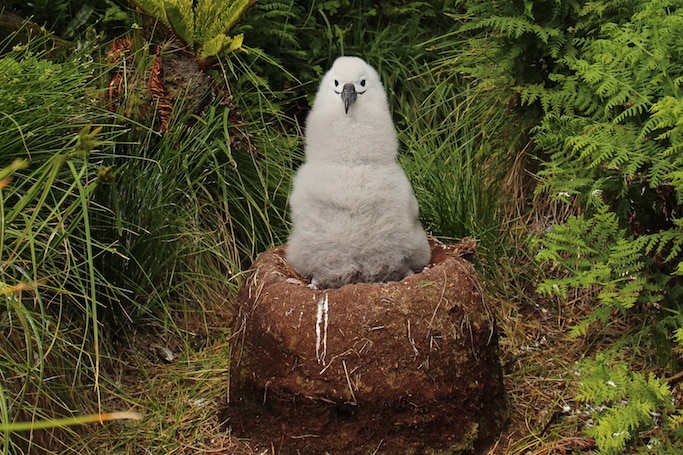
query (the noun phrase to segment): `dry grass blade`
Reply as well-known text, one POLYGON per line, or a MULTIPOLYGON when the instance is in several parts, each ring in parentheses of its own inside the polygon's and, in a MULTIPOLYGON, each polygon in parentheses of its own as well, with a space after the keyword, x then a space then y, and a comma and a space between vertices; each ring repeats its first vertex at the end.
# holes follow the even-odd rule
POLYGON ((160 120, 159 133, 164 133, 168 127, 173 110, 173 105, 168 95, 164 79, 164 75, 163 60, 161 54, 160 47, 156 45, 156 51, 148 83, 149 89, 156 103, 156 109, 160 120))

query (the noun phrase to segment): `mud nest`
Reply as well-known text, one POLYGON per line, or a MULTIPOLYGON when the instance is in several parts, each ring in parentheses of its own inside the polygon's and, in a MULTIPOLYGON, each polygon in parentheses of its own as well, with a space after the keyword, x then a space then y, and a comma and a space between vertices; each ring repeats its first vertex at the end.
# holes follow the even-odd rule
POLYGON ((250 439, 252 445, 277 448, 279 453, 457 453, 477 453, 495 441, 507 416, 494 315, 486 305, 474 267, 464 257, 474 253, 474 242, 468 240, 448 246, 432 241, 432 263, 422 272, 398 282, 347 285, 336 290, 312 290, 286 263, 283 245, 258 256, 239 295, 240 323, 236 333, 235 358, 231 377, 236 378, 230 404, 223 413, 224 424, 237 436, 250 439))

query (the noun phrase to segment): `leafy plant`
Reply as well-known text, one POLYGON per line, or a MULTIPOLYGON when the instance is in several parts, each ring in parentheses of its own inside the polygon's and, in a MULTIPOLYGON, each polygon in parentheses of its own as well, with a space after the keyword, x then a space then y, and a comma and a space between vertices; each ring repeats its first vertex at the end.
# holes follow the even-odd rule
POLYGON ((281 139, 267 134, 257 144, 260 156, 237 142, 238 130, 231 122, 231 111, 210 105, 205 115, 190 122, 182 115, 170 127, 167 134, 136 156, 137 146, 127 147, 129 155, 120 150, 119 154, 106 162, 110 176, 109 183, 98 192, 95 199, 97 203, 114 209, 101 220, 100 239, 118 247, 99 257, 100 270, 116 287, 132 291, 120 301, 118 324, 125 325, 168 312, 176 305, 182 306, 186 295, 214 294, 212 283, 218 282, 235 292, 241 281, 241 272, 256 255, 283 237, 287 181, 291 167, 289 149, 281 139))
POLYGON ((222 53, 229 53, 241 47, 244 36, 240 34, 233 37, 227 35, 247 9, 251 6, 253 0, 232 0, 228 6, 221 0, 200 0, 196 2, 189 0, 135 0, 135 4, 139 6, 142 10, 159 20, 172 30, 174 34, 188 45, 197 55, 200 60, 205 61, 222 53))
POLYGON ((637 453, 676 454, 683 442, 683 415, 673 407, 670 386, 664 381, 656 377, 653 373, 647 374, 629 371, 626 363, 614 360, 611 356, 600 354, 593 360, 586 360, 579 367, 581 382, 576 398, 587 406, 595 423, 587 428, 586 433, 595 438, 600 454, 613 455, 624 453, 624 449, 646 446, 637 453))
POLYGON ((18 171, 14 181, 0 191, 0 208, 4 221, 0 235, 0 256, 3 266, 0 273, 3 306, 0 335, 3 355, 0 388, 3 411, 0 415, 6 436, 1 440, 5 450, 21 447, 29 451, 51 444, 46 437, 32 435, 41 425, 29 428, 30 434, 12 433, 23 419, 52 421, 57 416, 72 417, 72 409, 88 409, 88 399, 99 403, 99 384, 100 364, 103 354, 100 314, 101 290, 105 284, 95 267, 95 258, 108 248, 94 240, 89 201, 97 186, 96 169, 87 158, 97 145, 92 132, 86 127, 62 148, 51 152, 50 158, 36 163, 25 173, 18 171))
POLYGON ((468 20, 458 33, 472 38, 470 46, 482 47, 488 61, 461 51, 463 72, 478 82, 494 88, 513 84, 517 89, 508 98, 528 111, 520 115, 522 126, 537 124, 529 131, 541 163, 536 194, 573 204, 582 216, 571 218, 566 227, 554 225, 544 239, 544 250, 539 255, 540 260, 557 263, 557 252, 563 250, 562 266, 568 269, 569 277, 548 280, 539 290, 547 294, 557 292, 566 295, 567 288, 588 288, 599 285, 598 300, 606 306, 598 320, 603 320, 611 307, 629 308, 635 299, 658 305, 656 294, 665 298, 662 304, 676 312, 675 290, 667 293, 662 287, 665 283, 676 286, 676 280, 665 279, 666 274, 678 270, 681 234, 677 215, 682 198, 676 174, 680 158, 680 138, 676 118, 680 95, 680 54, 674 36, 679 36, 683 23, 681 6, 669 1, 645 2, 630 0, 621 2, 545 1, 528 0, 523 2, 467 2, 466 14, 457 17, 468 20), (597 251, 610 252, 596 263, 588 265, 597 251), (606 232, 595 234, 592 230, 605 228, 606 232), (583 241, 605 243, 587 246, 583 241), (643 272, 634 276, 634 268, 643 272))
MULTIPOLYGON (((0 420, 4 452, 50 449, 74 436, 75 428, 39 431, 51 422, 81 422, 78 412, 101 414, 102 399, 115 387, 102 368, 118 330, 144 321, 177 330, 175 312, 206 308, 206 301, 222 301, 237 290, 242 270, 257 253, 284 238, 287 181, 298 140, 273 125, 285 121, 275 106, 265 109, 268 99, 244 77, 230 109, 217 100, 199 117, 188 114, 174 116, 165 136, 100 108, 99 75, 107 75, 111 66, 91 62, 88 47, 57 64, 36 53, 41 44, 33 42, 12 49, 0 59, 1 140, 4 146, 0 164, 13 170, 0 174, 0 212, 4 221, 0 231, 0 303, 1 370, 0 383, 0 420), (132 124, 137 134, 125 135, 132 124), (14 431, 29 426, 29 433, 14 431)), ((182 113, 182 98, 175 108, 182 113)))
MULTIPOLYGON (((602 26, 598 38, 580 41, 580 53, 566 56, 561 60, 569 71, 567 75, 554 77, 556 85, 551 91, 534 86, 523 92, 524 103, 541 102, 546 114, 536 133, 537 142, 552 154, 540 175, 543 180, 542 191, 561 192, 559 182, 574 181, 575 185, 565 191, 574 194, 603 190, 623 220, 639 209, 637 200, 632 203, 630 214, 624 199, 635 197, 635 191, 643 190, 643 196, 650 197, 651 191, 663 185, 671 185, 677 180, 673 172, 677 167, 680 148, 680 128, 673 119, 677 116, 680 101, 679 88, 683 76, 677 63, 682 59, 673 37, 683 29, 683 12, 670 1, 648 2, 627 21, 622 24, 611 22, 602 26)), ((672 186, 678 201, 682 200, 677 187, 672 186)))
MULTIPOLYGON (((522 2, 461 2, 465 13, 452 16, 464 24, 455 34, 468 38, 468 45, 450 52, 467 79, 505 97, 512 119, 533 141, 524 150, 536 159, 529 168, 538 178, 534 197, 563 208, 561 217, 544 219, 535 240, 537 259, 547 273, 536 289, 564 305, 582 305, 588 316, 571 330, 574 336, 590 334, 589 328, 616 321, 616 329, 628 327, 614 345, 633 344, 636 353, 649 360, 658 353, 660 361, 678 371, 681 360, 671 348, 683 326, 680 279, 682 238, 680 215, 683 200, 679 176, 681 157, 680 115, 682 67, 679 37, 683 31, 683 9, 674 1, 562 1, 526 0, 522 2)), ((606 423, 595 434, 603 453, 615 453, 628 444, 644 453, 647 449, 637 434, 651 418, 642 406, 597 415, 606 423)), ((620 396, 635 406, 639 393, 663 385, 663 380, 631 372, 618 357, 608 367, 620 370, 630 383, 620 396)), ((673 418, 662 430, 661 439, 680 440, 680 417, 673 418)), ((667 409, 667 394, 647 395, 649 402, 667 409)))
MULTIPOLYGON (((681 162, 681 127, 674 121, 681 98, 679 84, 683 77, 679 64, 683 57, 671 37, 683 32, 683 10, 669 1, 647 2, 622 24, 606 23, 598 37, 580 42, 581 53, 561 59, 572 73, 554 78, 557 84, 551 91, 534 87, 522 94, 526 103, 540 101, 546 113, 535 133, 536 142, 551 154, 539 174, 542 182, 537 191, 577 198, 583 206, 594 194, 600 194, 608 206, 597 213, 590 211, 583 217, 593 217, 597 222, 609 209, 613 234, 616 227, 630 227, 608 241, 609 249, 623 252, 622 259, 642 257, 635 263, 624 263, 632 274, 636 263, 643 272, 640 279, 619 273, 604 282, 604 290, 628 281, 629 296, 615 294, 623 308, 633 302, 632 297, 651 298, 644 295, 644 280, 651 284, 649 296, 660 295, 663 299, 662 304, 678 315, 678 281, 666 276, 680 269, 683 234, 678 214, 683 197, 683 189, 676 174, 681 162), (651 261, 658 264, 657 268, 641 269, 651 261)), ((557 237, 548 236, 546 244, 568 241, 569 237, 556 230, 557 237)))
POLYGON ((313 97, 316 85, 324 71, 330 67, 335 58, 341 55, 358 55, 377 67, 389 88, 401 92, 401 84, 405 75, 403 67, 418 54, 425 55, 420 44, 441 31, 450 30, 453 24, 442 20, 444 11, 452 11, 453 7, 450 3, 435 0, 406 2, 393 0, 378 3, 366 0, 338 0, 330 1, 310 0, 300 1, 289 0, 273 2, 256 2, 236 27, 236 31, 249 35, 244 45, 249 54, 249 66, 259 77, 264 85, 276 93, 286 92, 289 97, 279 99, 284 110, 303 119, 305 112, 313 97), (389 61, 398 67, 386 66, 389 61))
POLYGON ((596 203, 598 212, 590 216, 572 216, 565 223, 555 226, 540 239, 537 260, 562 269, 565 273, 555 278, 547 278, 538 286, 537 291, 543 295, 554 296, 567 299, 570 291, 595 296, 600 305, 585 319, 571 330, 574 336, 585 335, 591 323, 598 321, 604 324, 608 322, 614 310, 620 310, 622 315, 639 301, 644 300, 648 286, 647 278, 644 274, 645 263, 639 242, 628 241, 619 227, 617 215, 598 199, 596 203))
POLYGON ((422 220, 433 235, 449 238, 461 238, 469 236, 476 238, 488 254, 498 249, 501 233, 504 229, 501 221, 503 206, 501 202, 501 189, 498 176, 505 172, 494 165, 488 165, 488 140, 506 119, 493 106, 476 103, 476 90, 469 91, 459 88, 449 80, 434 80, 429 72, 404 85, 410 96, 405 95, 397 103, 402 122, 406 125, 399 136, 405 151, 401 160, 412 181, 420 206, 422 220), (424 85, 432 88, 431 92, 421 99, 418 86, 424 85))

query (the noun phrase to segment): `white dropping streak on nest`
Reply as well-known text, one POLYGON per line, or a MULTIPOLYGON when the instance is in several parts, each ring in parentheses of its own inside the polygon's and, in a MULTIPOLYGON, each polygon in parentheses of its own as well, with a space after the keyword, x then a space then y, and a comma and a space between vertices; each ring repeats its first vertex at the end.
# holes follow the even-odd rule
POLYGON ((316 334, 316 358, 319 364, 325 365, 325 360, 327 348, 328 315, 329 303, 328 295, 326 294, 318 300, 317 307, 316 334), (322 352, 321 349, 321 343, 322 345, 322 352))

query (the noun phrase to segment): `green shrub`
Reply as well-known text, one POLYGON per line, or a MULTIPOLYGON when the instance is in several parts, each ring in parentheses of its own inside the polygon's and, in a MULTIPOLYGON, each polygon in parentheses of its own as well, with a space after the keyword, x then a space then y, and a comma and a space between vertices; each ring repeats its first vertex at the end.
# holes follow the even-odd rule
POLYGON ((200 61, 206 61, 217 56, 222 53, 229 53, 241 47, 244 36, 240 34, 233 36, 227 35, 235 25, 250 5, 250 0, 235 0, 226 5, 226 2, 217 0, 201 0, 197 1, 185 0, 172 1, 166 0, 137 0, 133 2, 144 11, 163 23, 176 36, 186 44, 197 56, 200 61))
POLYGON ((195 296, 191 305, 198 309, 202 308, 200 296, 219 283, 235 293, 242 280, 241 274, 259 252, 283 240, 286 227, 285 210, 293 143, 272 131, 249 129, 250 139, 238 135, 238 125, 231 124, 231 111, 213 104, 201 118, 195 117, 192 122, 181 115, 165 135, 150 142, 151 146, 141 148, 138 144, 120 145, 118 154, 105 161, 110 175, 109 183, 98 192, 94 201, 113 210, 100 220, 102 240, 117 247, 97 258, 100 269, 115 287, 129 291, 120 301, 115 313, 119 324, 139 323, 143 319, 163 314, 179 304, 183 306, 189 294, 195 296), (252 145, 240 144, 240 139, 253 141, 252 145))
POLYGON ((597 321, 606 324, 615 309, 620 310, 622 315, 636 304, 646 283, 642 274, 644 265, 640 249, 634 242, 628 242, 619 228, 616 215, 598 202, 600 206, 597 213, 592 216, 572 216, 563 224, 554 226, 552 230, 543 235, 542 247, 535 258, 542 262, 558 265, 568 272, 557 278, 547 278, 536 290, 543 295, 560 297, 567 300, 571 291, 578 291, 585 295, 595 295, 600 305, 590 316, 573 329, 574 335, 585 335, 590 323, 597 321))
POLYGON ((287 90, 289 97, 280 100, 286 112, 297 114, 309 104, 300 100, 304 97, 311 101, 320 78, 331 65, 335 58, 341 55, 355 55, 365 59, 377 68, 389 88, 401 92, 392 82, 402 82, 403 71, 390 66, 383 66, 395 56, 400 56, 398 62, 403 66, 421 52, 418 44, 452 27, 452 23, 445 19, 444 14, 452 10, 450 3, 437 0, 405 2, 394 0, 379 3, 367 0, 318 0, 296 1, 290 0, 275 2, 257 2, 246 13, 234 31, 245 34, 244 46, 248 53, 249 67, 262 78, 265 85, 277 93, 287 90))
MULTIPOLYGON (((53 151, 43 163, 34 162, 25 174, 17 170, 14 181, 0 192, 0 208, 4 222, 0 234, 0 253, 3 265, 0 275, 3 309, 0 321, 0 345, 2 349, 2 379, 0 383, 1 419, 4 424, 25 420, 49 420, 61 416, 72 416, 73 409, 88 410, 92 402, 99 403, 99 367, 103 354, 100 320, 102 296, 101 289, 107 285, 95 267, 96 257, 109 248, 94 239, 89 202, 98 185, 97 166, 89 162, 88 157, 97 146, 90 128, 86 127, 61 149, 53 151)), ((20 448, 29 452, 52 444, 44 433, 35 436, 31 433, 5 434, 1 442, 6 451, 20 448)))
POLYGON ((133 20, 126 3, 120 0, 89 0, 82 2, 75 2, 68 0, 35 0, 28 2, 10 1, 5 3, 25 17, 45 28, 60 37, 67 40, 77 40, 86 34, 106 31, 113 35, 124 31, 132 25, 133 20))
POLYGON ((651 373, 647 374, 629 371, 625 362, 600 353, 594 360, 585 360, 579 367, 581 382, 576 398, 589 410, 594 423, 588 426, 586 433, 595 439, 600 454, 615 455, 623 453, 628 448, 640 448, 637 453, 675 454, 679 452, 683 439, 683 415, 674 408, 670 388, 668 384, 651 373))
MULTIPOLYGON (((2 431, 0 446, 5 453, 51 452, 74 436, 76 429, 45 431, 14 432, 21 422, 46 421, 106 411, 103 401, 113 382, 102 368, 112 348, 111 340, 133 324, 149 323, 177 330, 174 310, 200 310, 229 298, 241 280, 241 272, 257 253, 284 238, 286 196, 292 156, 299 141, 277 128, 277 109, 267 110, 268 99, 246 80, 231 109, 216 100, 200 118, 176 115, 165 136, 101 108, 100 78, 109 74, 107 65, 93 62, 88 47, 60 62, 49 61, 35 51, 43 44, 34 42, 8 50, 0 59, 0 140, 3 144, 0 169, 11 168, 11 182, 4 171, 0 176, 0 259, 0 364, 0 420, 2 431)), ((182 101, 175 107, 182 113, 182 101)))
MULTIPOLYGON (((588 317, 572 329, 575 336, 590 334, 592 329, 615 320, 632 329, 615 342, 615 349, 634 342, 635 353, 647 361, 659 356, 659 361, 678 371, 679 360, 671 350, 683 328, 681 273, 683 231, 680 216, 683 199, 680 169, 682 162, 680 117, 682 102, 683 63, 679 36, 683 36, 683 10, 679 2, 627 0, 617 2, 528 0, 521 2, 462 1, 466 13, 455 17, 465 22, 457 33, 467 38, 469 45, 453 52, 468 79, 506 97, 513 120, 532 139, 532 146, 525 149, 537 160, 535 196, 567 209, 574 216, 545 220, 535 241, 538 262, 548 271, 537 290, 563 304, 576 301, 586 303, 588 317)), ((611 424, 622 418, 632 422, 612 432, 637 432, 648 420, 643 410, 626 408, 596 415, 598 429, 593 432, 603 453, 616 453, 626 442, 645 451, 635 433, 609 443, 611 424)), ((639 385, 654 389, 661 380, 636 373, 624 373, 634 386, 620 389, 628 403, 638 403, 639 385)), ((616 358, 605 363, 609 368, 629 370, 616 358)), ((666 427, 664 436, 674 441, 675 424, 666 427)), ((663 393, 649 400, 660 404, 668 399, 663 393)))
POLYGON ((505 229, 501 220, 504 209, 500 176, 505 172, 490 160, 490 137, 498 132, 505 121, 501 109, 476 102, 479 91, 462 89, 449 78, 444 80, 430 79, 431 72, 404 83, 408 93, 397 102, 398 113, 405 127, 399 135, 403 146, 402 162, 411 180, 420 204, 421 218, 433 235, 452 239, 470 236, 478 240, 486 255, 499 252, 500 240, 505 229), (421 97, 420 87, 429 87, 430 93, 421 97))
POLYGON ((571 218, 566 225, 556 225, 564 220, 548 220, 550 232, 542 236, 539 260, 566 269, 568 275, 549 279, 539 288, 543 293, 566 296, 568 289, 593 289, 601 306, 577 331, 584 333, 588 321, 603 320, 612 308, 629 309, 638 301, 661 311, 662 325, 676 325, 681 316, 678 300, 681 288, 673 275, 679 269, 682 234, 679 214, 682 198, 679 174, 681 159, 680 109, 681 55, 677 38, 683 30, 683 11, 675 1, 625 1, 620 2, 580 1, 466 2, 465 24, 457 33, 469 38, 469 46, 458 52, 463 72, 477 84, 491 87, 493 92, 505 91, 499 87, 515 87, 506 94, 521 128, 527 128, 535 147, 529 150, 540 160, 536 193, 556 200, 558 204, 569 204, 582 215, 571 218), (470 50, 475 47, 482 50, 477 56, 470 50))
MULTIPOLYGON (((629 252, 631 259, 641 256, 639 268, 647 265, 637 280, 621 271, 609 278, 594 281, 606 292, 619 282, 629 281, 630 297, 614 295, 623 307, 633 303, 635 297, 662 306, 682 323, 679 303, 680 287, 678 280, 672 277, 680 268, 683 233, 678 213, 683 196, 683 189, 678 178, 683 140, 676 120, 681 98, 679 85, 683 78, 681 67, 683 56, 679 51, 676 36, 683 32, 683 8, 676 9, 673 2, 646 2, 621 24, 606 23, 595 38, 581 41, 581 53, 561 59, 571 74, 555 78, 556 86, 550 90, 533 87, 523 93, 523 102, 542 102, 545 114, 535 133, 536 142, 550 154, 539 174, 541 181, 538 191, 575 199, 576 203, 586 208, 585 218, 599 219, 609 210, 615 235, 606 242, 611 249, 629 252), (587 202, 597 194, 608 205, 595 212, 587 202)), ((546 235, 545 244, 552 249, 560 242, 582 241, 571 235, 567 236, 556 230, 555 237, 546 235)), ((628 264, 631 272, 640 272, 628 264)), ((585 269, 573 269, 574 274, 585 269)))

